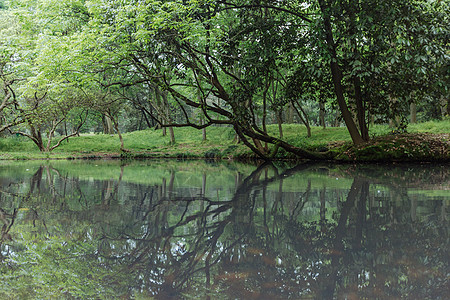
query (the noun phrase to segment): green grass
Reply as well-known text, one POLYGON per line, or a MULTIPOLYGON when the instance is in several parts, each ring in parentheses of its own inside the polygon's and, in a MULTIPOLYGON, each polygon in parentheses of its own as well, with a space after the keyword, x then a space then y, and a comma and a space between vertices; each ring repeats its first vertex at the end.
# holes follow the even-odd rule
POLYGON ((448 120, 437 122, 439 121, 430 121, 422 123, 410 124, 408 128, 408 131, 413 132, 418 132, 422 133, 426 132, 435 133, 450 133, 450 119, 446 119, 448 120))
MULTIPOLYGON (((123 134, 124 140, 125 148, 139 151, 143 151, 168 148, 173 148, 173 146, 186 144, 209 145, 214 144, 231 143, 234 136, 230 128, 218 127, 212 127, 207 129, 207 141, 203 142, 201 131, 190 128, 175 128, 175 133, 176 145, 171 145, 168 134, 165 136, 162 135, 162 130, 147 130, 131 132, 123 134)), ((104 152, 119 151, 120 145, 118 135, 90 134, 84 134, 79 137, 75 137, 70 139, 69 143, 65 143, 55 150, 63 152, 75 152, 84 151, 91 152, 106 151, 104 152)))
MULTIPOLYGON (((174 128, 176 143, 172 146, 168 134, 164 137, 161 130, 147 130, 131 132, 123 134, 125 147, 130 153, 121 153, 118 135, 92 134, 83 134, 78 137, 73 137, 50 153, 41 153, 33 143, 27 138, 14 136, 0 139, 0 159, 54 159, 71 157, 76 158, 80 157, 89 158, 100 156, 119 156, 132 158, 141 155, 147 157, 172 157, 185 158, 208 157, 231 157, 252 155, 251 151, 242 144, 236 144, 233 140, 235 135, 231 127, 209 127, 207 131, 207 140, 202 142, 202 131, 191 128, 174 128)), ((296 146, 308 149, 316 149, 334 142, 350 142, 351 139, 345 127, 329 127, 325 129, 318 127, 312 127, 312 136, 308 138, 305 126, 297 124, 285 124, 283 128, 284 140, 296 146)), ((428 132, 437 134, 442 133, 450 133, 450 119, 442 121, 432 121, 409 125, 408 132, 413 133, 421 133, 428 132)), ((370 128, 370 136, 374 137, 390 133, 392 129, 385 125, 375 125, 370 128)), ((269 125, 268 130, 271 135, 278 136, 278 125, 269 125)))

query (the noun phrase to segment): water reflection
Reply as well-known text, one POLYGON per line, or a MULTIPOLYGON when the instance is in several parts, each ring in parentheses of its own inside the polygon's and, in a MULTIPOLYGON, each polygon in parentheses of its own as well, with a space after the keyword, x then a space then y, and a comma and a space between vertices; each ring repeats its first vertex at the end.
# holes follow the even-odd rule
POLYGON ((448 289, 449 267, 448 244, 449 166, 302 165, 294 166, 264 164, 256 167, 233 164, 209 164, 201 162, 89 162, 52 162, 32 167, 12 163, 0 167, 1 272, 0 297, 5 298, 116 298, 193 299, 338 299, 379 298, 445 299, 448 289))

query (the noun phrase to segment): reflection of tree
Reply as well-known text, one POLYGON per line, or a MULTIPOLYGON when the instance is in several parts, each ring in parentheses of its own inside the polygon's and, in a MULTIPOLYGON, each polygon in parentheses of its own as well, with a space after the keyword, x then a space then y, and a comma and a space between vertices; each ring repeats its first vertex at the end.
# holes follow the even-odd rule
MULTIPOLYGON (((162 299, 197 298, 266 298, 273 299, 374 297, 396 298, 402 295, 427 296, 445 295, 448 265, 448 240, 440 238, 448 236, 445 201, 430 203, 409 199, 407 194, 392 200, 386 197, 391 188, 403 187, 402 182, 374 176, 378 169, 367 172, 351 166, 328 169, 307 164, 285 169, 264 163, 247 176, 233 170, 236 184, 231 198, 215 196, 207 190, 212 184, 209 174, 202 172, 198 175, 201 179, 196 187, 181 187, 176 184, 177 172, 175 168, 155 186, 122 182, 125 165, 121 169, 117 180, 101 181, 97 180, 85 181, 70 177, 50 168, 40 168, 30 180, 23 205, 28 206, 23 221, 46 228, 33 237, 38 250, 27 249, 44 257, 52 257, 44 262, 58 268, 65 274, 74 274, 73 278, 87 278, 83 272, 89 271, 89 279, 83 283, 92 290, 79 294, 68 292, 72 296, 94 295, 103 287, 107 295, 131 297, 137 293, 162 299), (330 174, 335 178, 348 171, 354 179, 350 187, 328 188, 325 182, 317 186, 308 174, 319 169, 322 174, 330 174), (288 180, 296 176, 304 176, 304 189, 293 189, 288 180), (376 186, 388 187, 387 192, 381 194, 371 188, 375 181, 376 186), (54 244, 55 235, 67 240, 61 242, 62 247, 54 244), (419 214, 424 208, 429 212, 425 220, 419 214), (51 244, 54 250, 50 252, 43 245, 51 244), (65 229, 58 224, 67 224, 65 229)), ((449 173, 440 170, 442 177, 430 175, 435 180, 445 182, 449 173)), ((36 273, 45 265, 23 263, 36 273)), ((65 291, 69 283, 56 283, 65 291)), ((22 246, 11 246, 18 254, 22 246)), ((405 172, 398 175, 409 182, 405 172)))
MULTIPOLYGON (((277 169, 272 165, 262 165, 241 182, 232 199, 228 201, 217 201, 204 197, 204 184, 198 196, 162 198, 156 206, 151 207, 152 213, 145 213, 149 218, 145 235, 140 237, 136 247, 128 257, 130 261, 126 264, 134 269, 152 269, 154 277, 144 280, 152 283, 163 282, 163 284, 150 284, 147 289, 165 298, 178 295, 188 287, 209 290, 217 279, 217 271, 224 272, 233 271, 227 270, 228 264, 223 262, 230 262, 239 263, 238 256, 243 254, 253 256, 262 251, 266 245, 250 248, 249 253, 246 245, 251 243, 248 239, 248 229, 258 230, 254 216, 257 200, 261 199, 261 190, 266 190, 268 185, 281 179, 288 177, 307 166, 302 166, 287 170, 279 174, 277 169), (179 214, 177 218, 169 222, 168 209, 168 201, 179 214), (269 169, 275 175, 267 176, 269 169), (205 286, 198 286, 202 280, 205 286), (203 278, 199 283, 199 278, 203 278)), ((268 215, 275 211, 283 210, 282 195, 282 184, 280 184, 277 198, 270 208, 265 208, 263 214, 268 215)), ((265 226, 271 245, 276 243, 277 235, 282 235, 282 229, 277 227, 277 223, 271 224, 279 233, 271 232, 266 222, 265 226)), ((307 190, 293 206, 292 218, 299 212, 308 196, 310 188, 307 190)), ((268 260, 266 265, 272 272, 275 267, 274 260, 265 255, 268 260)), ((241 275, 236 272, 236 280, 241 275)), ((263 199, 266 204, 268 199, 263 199)), ((204 176, 203 182, 207 181, 204 176)))

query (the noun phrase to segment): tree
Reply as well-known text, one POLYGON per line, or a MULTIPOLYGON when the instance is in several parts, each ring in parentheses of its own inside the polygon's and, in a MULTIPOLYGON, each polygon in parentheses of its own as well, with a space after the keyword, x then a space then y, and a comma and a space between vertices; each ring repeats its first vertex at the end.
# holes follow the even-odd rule
MULTIPOLYGON (((255 70, 247 65, 254 59, 248 54, 241 60, 236 56, 226 54, 230 49, 220 48, 229 44, 228 38, 240 38, 240 32, 232 37, 226 37, 218 25, 229 26, 228 21, 234 22, 233 18, 213 19, 213 15, 234 14, 229 8, 220 11, 208 4, 190 7, 167 1, 161 8, 137 3, 123 6, 118 14, 109 13, 99 6, 92 8, 93 24, 102 24, 96 28, 89 28, 85 44, 100 45, 96 41, 101 38, 104 42, 102 47, 90 49, 103 54, 96 63, 103 63, 105 69, 123 70, 127 77, 122 77, 116 84, 123 87, 144 83, 169 93, 182 113, 183 121, 170 124, 163 124, 163 126, 192 126, 200 129, 213 124, 227 124, 233 126, 242 141, 260 156, 267 158, 270 153, 263 147, 261 141, 277 145, 272 155, 281 147, 300 156, 313 157, 317 155, 291 145, 278 138, 268 135, 256 122, 257 106, 253 98, 258 92, 258 83, 262 77, 257 75, 266 72, 267 68, 263 66, 255 70), (187 105, 202 110, 206 121, 203 125, 192 119, 187 110, 187 105), (176 19, 178 13, 192 18, 192 22, 184 24, 176 19), (164 14, 175 17, 166 24, 160 17, 164 14), (218 99, 221 105, 208 101, 210 94, 218 99), (220 52, 212 52, 213 48, 218 42, 220 52), (195 29, 195 35, 188 34, 195 29), (116 50, 105 52, 108 48, 116 50), (102 18, 105 13, 109 18, 102 18), (111 55, 107 60, 104 55, 111 55), (196 94, 202 97, 192 97, 196 94)), ((256 35, 252 39, 256 45, 257 38, 263 36, 263 29, 256 28, 248 33, 256 35)), ((277 29, 277 20, 271 23, 272 31, 277 29)))
POLYGON ((443 78, 436 76, 436 70, 445 60, 445 34, 448 16, 444 12, 447 5, 438 1, 433 3, 426 1, 354 1, 350 2, 342 1, 333 2, 320 0, 319 5, 322 15, 324 31, 327 43, 327 50, 331 58, 329 62, 335 88, 335 92, 345 121, 354 141, 359 139, 368 140, 367 119, 370 114, 381 114, 391 117, 400 113, 403 108, 409 108, 412 94, 433 90, 433 82, 442 82, 443 78), (356 116, 359 134, 350 119, 351 115, 345 113, 345 91, 353 101, 349 103, 356 116))
POLYGON ((24 97, 28 110, 31 111, 24 119, 22 128, 18 128, 10 131, 12 133, 21 135, 30 138, 42 152, 50 152, 59 146, 64 141, 79 134, 81 127, 86 120, 88 113, 88 109, 78 108, 76 102, 65 99, 60 102, 52 97, 46 92, 40 97, 37 92, 32 96, 24 97), (61 134, 56 143, 52 143, 57 129, 69 119, 70 114, 72 114, 72 118, 71 122, 74 126, 73 131, 67 133, 67 129, 61 134), (46 136, 46 143, 43 137, 46 136), (21 129, 29 129, 27 131, 21 129))

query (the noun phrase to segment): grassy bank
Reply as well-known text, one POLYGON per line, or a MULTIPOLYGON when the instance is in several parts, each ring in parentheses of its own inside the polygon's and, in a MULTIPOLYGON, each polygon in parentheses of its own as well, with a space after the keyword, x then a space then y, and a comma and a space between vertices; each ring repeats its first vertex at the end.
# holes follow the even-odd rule
MULTIPOLYGON (((169 136, 162 136, 162 130, 147 130, 125 133, 124 140, 126 152, 121 152, 119 148, 120 144, 117 135, 91 134, 83 134, 78 137, 73 137, 50 153, 41 153, 30 140, 20 136, 9 137, 0 139, 0 159, 49 159, 112 157, 116 158, 120 157, 171 158, 249 158, 255 155, 245 146, 234 142, 234 133, 231 128, 223 127, 212 127, 207 129, 207 141, 202 141, 202 131, 191 128, 175 128, 176 144, 170 144, 169 136)), ((313 151, 328 152, 333 159, 370 161, 379 160, 436 160, 449 159, 449 144, 450 120, 444 121, 434 121, 417 124, 411 124, 408 128, 408 134, 390 134, 392 130, 386 125, 376 125, 371 128, 370 133, 372 139, 370 143, 356 147, 352 146, 350 136, 344 127, 323 129, 318 127, 312 127, 312 137, 307 138, 305 126, 294 124, 288 124, 283 126, 284 139, 293 145, 313 151)), ((279 151, 276 158, 294 158, 288 153, 279 151)), ((279 130, 273 125, 268 128, 272 134, 277 135, 279 130)))

